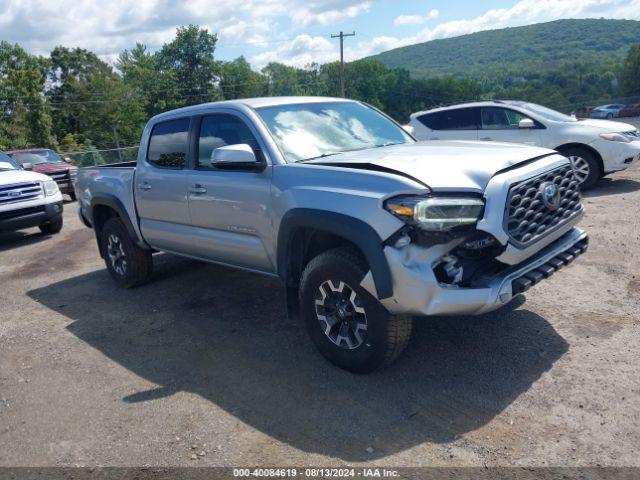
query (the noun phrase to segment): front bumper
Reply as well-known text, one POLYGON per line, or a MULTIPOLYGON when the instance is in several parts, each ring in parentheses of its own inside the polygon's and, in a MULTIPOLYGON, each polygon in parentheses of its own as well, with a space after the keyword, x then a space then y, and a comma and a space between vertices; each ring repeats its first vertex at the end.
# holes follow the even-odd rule
POLYGON ((29 206, 25 206, 12 210, 7 210, 0 212, 0 231, 13 231, 38 226, 47 222, 58 216, 62 215, 63 209, 63 203, 61 199, 58 201, 42 205, 29 206))
POLYGON ((597 150, 601 156, 603 161, 604 173, 609 173, 626 169, 632 164, 640 161, 640 141, 633 141, 629 143, 617 142, 602 140, 597 140, 590 145, 597 150))
MULTIPOLYGON (((431 249, 424 249, 411 245, 398 249, 389 246, 385 247, 385 254, 391 270, 394 288, 394 296, 380 301, 391 314, 426 315, 475 315, 490 312, 507 304, 516 296, 548 276, 562 266, 569 263, 577 256, 586 251, 588 235, 576 226, 546 247, 517 265, 508 267, 487 282, 486 286, 481 288, 465 288, 440 284, 436 278, 431 266, 432 260, 450 249, 451 245, 443 245, 435 251, 431 249)), ((373 286, 369 275, 363 280, 362 286, 371 292, 373 286)))

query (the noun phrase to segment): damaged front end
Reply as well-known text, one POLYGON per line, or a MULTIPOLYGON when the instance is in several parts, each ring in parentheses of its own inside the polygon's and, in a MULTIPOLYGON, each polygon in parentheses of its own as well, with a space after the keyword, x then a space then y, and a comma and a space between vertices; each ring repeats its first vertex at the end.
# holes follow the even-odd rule
MULTIPOLYGON (((587 234, 575 226, 583 214, 577 186, 566 166, 533 174, 523 171, 495 176, 488 186, 489 196, 452 195, 395 197, 385 201, 385 208, 404 221, 406 225, 388 239, 383 246, 393 279, 394 295, 381 301, 390 313, 419 315, 478 314, 494 310, 508 303, 516 296, 569 263, 588 248, 587 234), (561 198, 559 208, 544 210, 540 205, 543 188, 551 182, 558 185, 561 198), (534 231, 537 236, 525 245, 512 239, 525 228, 525 232, 534 231)), ((372 292, 372 279, 368 274, 362 282, 363 287, 372 292)))

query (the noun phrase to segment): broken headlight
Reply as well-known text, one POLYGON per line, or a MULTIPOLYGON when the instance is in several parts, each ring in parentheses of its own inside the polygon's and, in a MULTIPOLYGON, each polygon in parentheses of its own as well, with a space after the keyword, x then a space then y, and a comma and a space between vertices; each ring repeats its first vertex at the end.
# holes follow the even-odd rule
POLYGON ((481 198, 465 197, 448 197, 400 196, 385 201, 385 208, 390 212, 408 223, 414 224, 425 230, 436 232, 446 231, 458 226, 475 224, 482 216, 484 209, 484 202, 481 198))

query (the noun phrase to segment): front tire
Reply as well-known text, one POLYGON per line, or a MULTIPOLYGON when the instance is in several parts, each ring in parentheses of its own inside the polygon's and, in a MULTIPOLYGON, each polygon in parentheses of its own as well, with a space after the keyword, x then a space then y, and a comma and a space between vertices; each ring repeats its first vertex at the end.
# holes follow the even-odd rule
POLYGON ((573 147, 561 150, 561 153, 569 159, 573 167, 576 178, 579 181, 581 190, 587 190, 594 187, 595 185, 602 176, 601 168, 594 154, 588 150, 577 147, 573 147))
POLYGON ((141 248, 134 243, 121 219, 116 217, 107 220, 102 229, 100 237, 100 247, 104 257, 107 269, 118 285, 125 288, 132 288, 147 282, 152 272, 152 255, 150 251, 141 248))
POLYGON ((72 191, 68 193, 69 196, 71 201, 76 201, 77 199, 77 197, 75 191, 72 191))
POLYGON ((38 226, 43 234, 50 235, 59 233, 63 227, 63 219, 62 214, 58 216, 53 218, 46 223, 38 226))
POLYGON ((301 315, 311 339, 322 355, 328 360, 339 367, 355 373, 368 373, 391 364, 402 353, 408 342, 411 334, 412 320, 409 316, 391 316, 377 299, 359 285, 369 269, 366 263, 354 249, 341 247, 322 253, 310 261, 302 275, 299 295, 301 315))

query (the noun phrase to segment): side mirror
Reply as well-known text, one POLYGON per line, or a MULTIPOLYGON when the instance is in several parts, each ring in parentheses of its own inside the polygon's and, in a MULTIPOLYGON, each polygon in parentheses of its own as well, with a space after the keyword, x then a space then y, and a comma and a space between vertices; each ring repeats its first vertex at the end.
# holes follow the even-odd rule
POLYGON ((402 126, 403 130, 404 130, 411 135, 413 135, 415 130, 413 126, 411 125, 404 125, 402 126))
POLYGON ((211 154, 211 163, 214 168, 234 170, 256 170, 265 165, 257 161, 254 151, 248 144, 237 144, 235 145, 228 145, 214 149, 211 154))
POLYGON ((73 163, 70 157, 68 156, 64 156, 63 155, 62 160, 65 162, 69 164, 73 164, 73 163))
POLYGON ((535 128, 535 124, 533 120, 529 118, 524 118, 519 122, 518 127, 521 129, 530 129, 535 128))
POLYGON ((33 164, 29 162, 26 162, 22 164, 22 168, 29 171, 33 170, 33 164))

